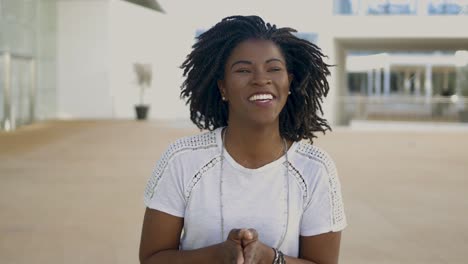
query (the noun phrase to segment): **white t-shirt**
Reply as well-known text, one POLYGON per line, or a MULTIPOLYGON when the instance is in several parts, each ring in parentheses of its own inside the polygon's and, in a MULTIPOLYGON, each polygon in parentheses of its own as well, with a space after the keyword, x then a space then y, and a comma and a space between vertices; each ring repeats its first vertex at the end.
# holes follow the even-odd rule
POLYGON ((146 206, 184 219, 184 227, 180 249, 187 250, 200 248, 223 242, 232 228, 254 228, 258 231, 260 241, 272 247, 277 247, 287 255, 297 257, 299 252, 299 236, 312 236, 332 231, 336 232, 345 228, 346 223, 339 181, 334 163, 326 153, 317 147, 305 142, 294 142, 285 156, 256 169, 248 169, 237 163, 226 150, 222 153, 221 127, 214 131, 179 139, 168 148, 157 164, 147 185, 144 196, 146 206), (224 221, 224 238, 221 231, 221 214, 224 221), (222 196, 220 185, 222 181, 222 196))

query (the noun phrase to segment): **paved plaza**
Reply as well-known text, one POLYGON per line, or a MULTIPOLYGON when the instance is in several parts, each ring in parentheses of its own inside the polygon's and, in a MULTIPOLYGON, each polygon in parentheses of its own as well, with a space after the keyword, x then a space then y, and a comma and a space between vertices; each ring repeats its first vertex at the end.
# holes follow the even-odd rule
MULTIPOLYGON (((51 264, 104 263, 121 264, 138 263, 138 250, 144 206, 142 197, 145 185, 155 163, 169 143, 182 136, 198 133, 196 129, 181 125, 175 126, 164 122, 110 121, 50 121, 21 128, 13 133, 0 132, 0 264, 44 263, 51 264)), ((316 144, 324 148, 335 159, 342 184, 345 207, 349 226, 344 230, 340 263, 349 264, 393 263, 398 264, 468 263, 468 130, 444 129, 410 130, 353 129, 338 127, 331 133, 317 139, 316 144)))

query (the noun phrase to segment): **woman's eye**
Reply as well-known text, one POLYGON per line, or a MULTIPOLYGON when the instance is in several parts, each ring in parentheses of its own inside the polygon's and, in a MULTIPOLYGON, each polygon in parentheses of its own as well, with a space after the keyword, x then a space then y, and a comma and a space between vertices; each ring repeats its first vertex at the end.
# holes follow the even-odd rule
POLYGON ((239 69, 237 70, 236 71, 236 72, 241 73, 246 73, 251 72, 247 69, 239 69))
POLYGON ((274 72, 283 70, 279 67, 273 67, 275 68, 271 68, 270 71, 274 72))

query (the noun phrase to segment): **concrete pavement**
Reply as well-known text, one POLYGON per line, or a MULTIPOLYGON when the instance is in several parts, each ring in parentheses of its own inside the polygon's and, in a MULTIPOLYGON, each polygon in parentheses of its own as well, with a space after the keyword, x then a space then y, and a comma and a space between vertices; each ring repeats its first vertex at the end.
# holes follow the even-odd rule
MULTIPOLYGON (((110 121, 51 121, 24 127, 13 133, 0 132, 0 264, 41 263, 57 264, 94 263, 138 263, 138 248, 144 207, 142 200, 144 187, 155 163, 168 144, 177 138, 199 132, 195 129, 169 125, 162 122, 110 121)), ((401 264, 468 263, 468 132, 463 130, 409 131, 383 131, 373 130, 359 131, 338 127, 334 132, 320 137, 315 142, 330 153, 336 162, 342 184, 345 206, 349 225, 343 234, 341 264, 396 263, 401 264)))

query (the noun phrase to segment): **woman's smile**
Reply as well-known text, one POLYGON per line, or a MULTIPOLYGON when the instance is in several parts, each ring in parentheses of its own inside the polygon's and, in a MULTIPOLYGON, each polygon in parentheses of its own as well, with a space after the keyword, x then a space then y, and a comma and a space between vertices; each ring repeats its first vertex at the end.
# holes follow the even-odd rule
POLYGON ((276 98, 273 94, 269 93, 256 93, 251 96, 247 99, 255 106, 258 107, 271 107, 276 99, 276 98))

